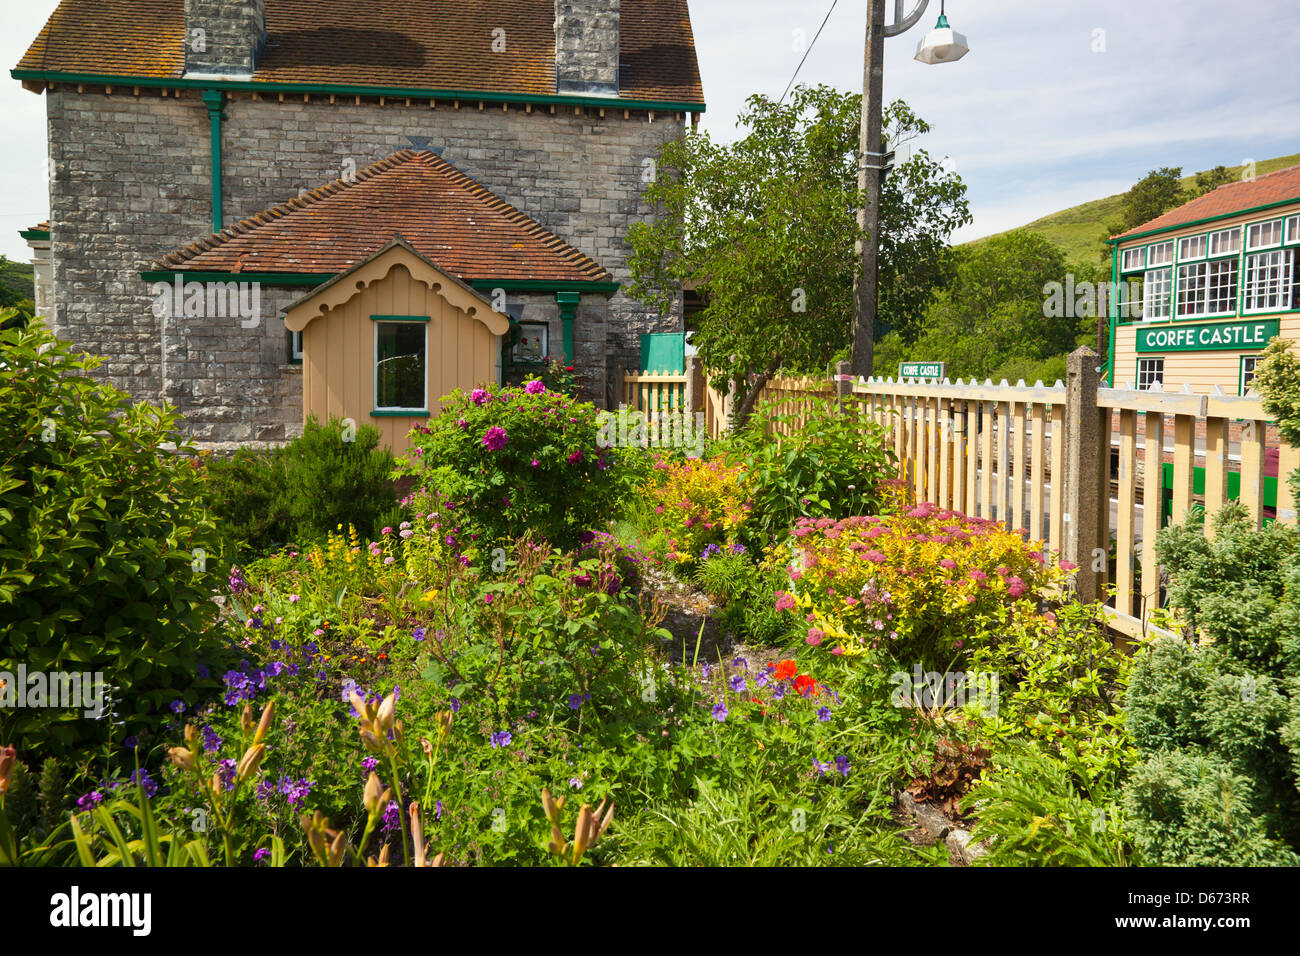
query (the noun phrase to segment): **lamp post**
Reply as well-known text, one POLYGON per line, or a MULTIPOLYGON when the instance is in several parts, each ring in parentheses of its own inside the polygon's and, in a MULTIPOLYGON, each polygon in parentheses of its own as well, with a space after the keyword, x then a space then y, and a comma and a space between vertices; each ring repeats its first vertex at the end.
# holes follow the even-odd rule
MULTIPOLYGON (((927 11, 930 0, 915 0, 915 8, 904 16, 905 0, 894 0, 893 23, 886 23, 886 0, 867 0, 867 26, 860 148, 859 190, 865 195, 864 206, 859 212, 859 222, 865 237, 859 242, 860 263, 855 282, 855 314, 850 371, 855 376, 869 376, 873 373, 874 331, 878 302, 879 235, 881 184, 886 156, 882 150, 883 76, 884 39, 904 33, 915 25, 927 11)), ((953 62, 968 53, 965 37, 950 28, 945 12, 941 12, 938 23, 918 45, 916 60, 930 64, 953 62)))

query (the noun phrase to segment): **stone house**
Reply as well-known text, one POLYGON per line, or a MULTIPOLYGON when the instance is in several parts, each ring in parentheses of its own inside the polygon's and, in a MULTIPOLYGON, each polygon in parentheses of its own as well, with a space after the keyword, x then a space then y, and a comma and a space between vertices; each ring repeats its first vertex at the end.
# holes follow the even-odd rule
MULTIPOLYGON (((51 220, 25 232, 38 264, 38 298, 55 333, 106 359, 98 374, 137 398, 177 406, 190 436, 202 442, 284 441, 299 431, 304 414, 302 339, 284 325, 289 307, 400 241, 418 268, 435 268, 509 318, 508 332, 497 337, 490 373, 504 381, 532 372, 543 354, 567 356, 587 397, 608 405, 614 375, 637 364, 641 333, 682 331, 681 306, 666 316, 651 313, 619 291, 628 278, 626 230, 653 213, 640 199, 662 144, 685 134, 705 110, 686 0, 299 0, 63 0, 12 75, 47 100, 51 220)), ((429 392, 442 384, 430 371, 429 392)))

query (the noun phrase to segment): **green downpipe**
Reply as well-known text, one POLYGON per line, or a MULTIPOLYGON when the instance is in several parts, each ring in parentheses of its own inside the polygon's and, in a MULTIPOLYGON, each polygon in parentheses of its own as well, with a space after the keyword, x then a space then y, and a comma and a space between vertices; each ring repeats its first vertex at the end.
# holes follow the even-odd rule
POLYGON ((225 93, 220 90, 204 90, 201 97, 208 111, 210 126, 212 213, 213 233, 220 233, 223 228, 222 158, 222 124, 225 93))
POLYGON ((576 292, 556 292, 556 300, 559 305, 563 324, 563 344, 566 361, 571 364, 575 364, 574 341, 574 323, 581 294, 576 292))

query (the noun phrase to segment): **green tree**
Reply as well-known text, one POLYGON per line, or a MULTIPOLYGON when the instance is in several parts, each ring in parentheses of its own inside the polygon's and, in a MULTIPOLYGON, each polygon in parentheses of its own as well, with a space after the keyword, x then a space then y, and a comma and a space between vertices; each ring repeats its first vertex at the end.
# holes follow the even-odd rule
POLYGON ((911 346, 895 333, 886 337, 879 347, 878 369, 890 375, 897 361, 944 361, 949 377, 1053 379, 1064 374, 1064 355, 1075 347, 1082 336, 1095 334, 1096 282, 1103 277, 1099 269, 1068 267, 1062 250, 1039 233, 1016 230, 955 251, 956 264, 951 284, 937 295, 924 314, 924 331, 911 346), (1076 295, 1066 302, 1071 274, 1076 295), (1053 289, 1059 290, 1060 298, 1053 299, 1053 289))
POLYGON ((1188 199, 1194 199, 1209 193, 1220 186, 1233 182, 1235 178, 1226 167, 1220 165, 1211 170, 1198 173, 1195 180, 1195 184, 1189 192, 1188 199))
POLYGON ((1109 263, 1112 254, 1111 247, 1104 242, 1109 237, 1122 234, 1156 218, 1194 198, 1185 191, 1182 185, 1182 167, 1165 167, 1151 171, 1124 194, 1121 201, 1121 217, 1107 225, 1103 243, 1101 260, 1109 263))
MULTIPOLYGON (((629 293, 650 307, 667 313, 684 283, 694 281, 707 302, 693 339, 707 368, 721 375, 721 387, 738 395, 737 422, 747 421, 761 387, 778 371, 819 369, 849 345, 858 239, 857 146, 861 97, 823 87, 798 87, 789 103, 779 104, 761 96, 751 97, 740 122, 748 133, 732 145, 715 144, 707 134, 689 135, 662 148, 657 175, 643 197, 659 213, 653 221, 634 225, 629 232, 632 278, 629 293)), ((894 322, 918 310, 947 269, 946 241, 952 230, 970 220, 961 180, 920 151, 891 177, 882 197, 882 304, 894 322)), ((889 141, 898 146, 929 128, 903 104, 895 103, 888 112, 889 141)))
MULTIPOLYGON (((1278 423, 1279 433, 1283 441, 1295 447, 1300 447, 1300 360, 1288 342, 1280 338, 1273 338, 1265 354, 1266 359, 1260 366, 1253 384, 1261 396, 1264 411, 1278 423)), ((1300 468, 1288 476, 1295 496, 1300 500, 1300 468)))

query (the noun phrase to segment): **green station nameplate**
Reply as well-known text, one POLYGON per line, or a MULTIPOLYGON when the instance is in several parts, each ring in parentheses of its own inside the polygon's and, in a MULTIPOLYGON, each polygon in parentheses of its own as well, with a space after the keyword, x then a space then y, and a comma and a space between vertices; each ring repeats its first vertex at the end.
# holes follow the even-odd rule
POLYGON ((899 379, 911 378, 940 379, 944 378, 945 363, 939 362, 911 362, 899 364, 899 379))
POLYGON ((1177 324, 1154 327, 1138 327, 1136 351, 1141 352, 1259 350, 1266 347, 1271 339, 1279 334, 1280 324, 1278 319, 1246 320, 1208 324, 1177 324))

